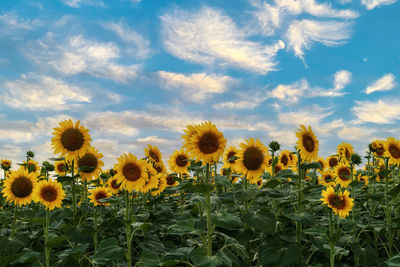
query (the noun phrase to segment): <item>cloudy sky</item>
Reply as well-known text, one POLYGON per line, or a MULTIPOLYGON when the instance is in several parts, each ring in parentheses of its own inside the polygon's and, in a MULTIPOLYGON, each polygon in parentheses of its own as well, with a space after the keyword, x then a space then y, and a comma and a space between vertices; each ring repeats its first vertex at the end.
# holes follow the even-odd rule
POLYGON ((395 0, 338 0, 329 2, 317 0, 207 0, 203 1, 97 0, 58 0, 52 1, 8 0, 0 2, 0 158, 8 158, 21 163, 27 150, 32 150, 37 153, 36 161, 42 161, 53 155, 50 143, 53 128, 64 119, 80 120, 90 131, 94 145, 104 155, 105 167, 111 167, 120 153, 129 152, 141 157, 146 144, 157 145, 166 157, 181 146, 182 129, 188 124, 211 119, 224 133, 230 144, 237 145, 245 138, 254 137, 267 144, 272 140, 281 141, 283 148, 292 149, 296 140, 295 133, 300 124, 311 125, 320 141, 320 156, 334 154, 337 144, 350 141, 359 153, 363 153, 367 144, 372 138, 400 137, 400 93, 399 84, 400 62, 400 3, 395 0))

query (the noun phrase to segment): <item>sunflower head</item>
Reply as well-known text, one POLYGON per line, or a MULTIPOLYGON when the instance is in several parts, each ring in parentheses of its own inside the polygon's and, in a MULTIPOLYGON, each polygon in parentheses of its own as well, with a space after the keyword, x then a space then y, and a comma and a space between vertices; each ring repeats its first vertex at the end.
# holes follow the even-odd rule
POLYGON ((153 189, 158 188, 159 180, 157 176, 157 171, 154 169, 152 164, 150 163, 149 162, 146 166, 147 178, 146 184, 139 190, 143 193, 146 193, 152 190, 153 189))
POLYGON ((351 172, 350 167, 348 164, 340 162, 335 168, 336 182, 336 183, 341 185, 342 187, 347 188, 351 181, 351 172))
POLYGON ((157 176, 157 178, 159 182, 157 190, 152 191, 151 194, 154 196, 160 195, 165 189, 167 186, 167 177, 168 175, 164 173, 158 173, 157 176))
POLYGON ((363 187, 365 188, 369 183, 368 176, 360 174, 357 176, 357 180, 363 183, 364 185, 363 187))
POLYGON ((153 163, 154 165, 158 166, 162 164, 163 164, 162 157, 161 153, 157 146, 153 146, 149 144, 148 145, 144 150, 145 156, 148 160, 148 161, 153 163))
POLYGON ((198 161, 202 161, 203 164, 218 162, 221 156, 224 151, 226 144, 226 140, 221 132, 217 129, 215 125, 210 122, 205 122, 199 125, 195 125, 193 130, 187 132, 187 134, 183 136, 184 142, 184 149, 185 147, 192 158, 198 161))
POLYGON ((80 178, 81 176, 82 181, 89 181, 93 179, 97 179, 102 171, 101 168, 104 164, 101 158, 103 158, 103 154, 97 152, 99 151, 93 147, 89 147, 85 154, 84 154, 80 157, 78 157, 76 164, 77 170, 79 170, 80 178))
POLYGON ((321 167, 321 169, 316 169, 321 173, 323 173, 325 170, 327 166, 327 162, 323 157, 319 157, 317 161, 318 162, 320 163, 321 167))
POLYGON ((84 155, 90 145, 91 138, 89 134, 89 130, 80 125, 80 121, 78 121, 74 124, 71 119, 59 122, 59 127, 54 128, 53 137, 51 143, 55 154, 61 153, 62 157, 64 155, 66 160, 71 161, 84 155))
POLYGON ((133 154, 129 153, 130 154, 124 154, 118 158, 118 164, 115 165, 113 169, 117 172, 115 176, 118 180, 119 183, 121 183, 121 187, 130 192, 134 190, 138 192, 145 185, 147 181, 147 175, 146 168, 147 162, 143 160, 138 160, 133 154))
POLYGON ((11 167, 12 161, 7 159, 1 159, 1 167, 4 171, 8 171, 11 167))
POLYGON ((65 161, 56 161, 54 165, 56 173, 61 176, 62 176, 66 175, 69 171, 69 166, 67 162, 65 161))
POLYGON ((385 150, 384 155, 387 157, 389 157, 389 164, 397 165, 400 166, 400 141, 392 137, 388 137, 385 144, 385 150))
POLYGON ((384 156, 385 152, 385 141, 383 140, 374 140, 373 142, 372 140, 371 147, 374 155, 379 156, 384 156))
POLYGON ((119 183, 117 178, 113 177, 111 177, 107 182, 108 188, 111 193, 115 195, 119 193, 120 192, 121 184, 119 183))
POLYGON ((320 184, 326 187, 330 186, 334 187, 335 185, 335 175, 333 171, 332 170, 328 170, 324 172, 323 173, 319 179, 318 178, 319 184, 320 184))
POLYGON ((177 178, 175 175, 171 174, 167 175, 165 179, 166 179, 166 187, 174 187, 179 185, 179 181, 178 183, 177 178))
POLYGON ((329 156, 327 160, 327 164, 329 167, 330 168, 334 168, 339 164, 339 160, 337 156, 336 155, 332 155, 330 156, 329 156))
POLYGON ((27 163, 27 161, 23 161, 23 165, 24 164, 26 168, 29 172, 40 173, 40 168, 38 162, 34 161, 33 159, 29 159, 27 163))
POLYGON ((49 181, 45 180, 41 180, 37 185, 33 193, 33 199, 37 202, 41 203, 42 204, 46 207, 46 209, 52 210, 56 207, 60 209, 62 205, 62 201, 65 197, 65 193, 60 182, 54 181, 49 180, 49 181))
POLYGON ((344 218, 350 214, 348 213, 352 210, 353 204, 353 199, 349 197, 349 191, 345 190, 344 192, 341 191, 336 193, 332 187, 328 187, 327 189, 322 191, 322 197, 320 200, 330 208, 334 211, 334 213, 339 215, 340 217, 344 218))
POLYGON ((288 150, 284 150, 282 151, 281 151, 278 162, 282 165, 284 169, 288 168, 291 164, 291 159, 293 158, 289 155, 291 155, 291 152, 288 150))
POLYGON ((239 152, 237 148, 233 146, 229 146, 225 151, 223 157, 223 162, 224 164, 222 168, 234 170, 237 168, 238 162, 238 152, 239 152))
POLYGON ((237 171, 243 174, 247 179, 251 180, 258 179, 263 173, 267 166, 270 157, 268 153, 268 148, 258 140, 254 140, 254 138, 248 138, 245 143, 240 143, 240 149, 238 155, 238 166, 237 171))
POLYGON ((344 143, 339 144, 337 148, 337 153, 340 157, 341 161, 348 162, 352 161, 351 160, 351 156, 354 152, 353 146, 349 143, 348 143, 342 142, 344 143))
POLYGON ((300 150, 300 154, 302 158, 306 161, 310 162, 314 160, 318 157, 319 143, 319 142, 312 130, 310 125, 307 129, 304 125, 301 125, 299 130, 296 133, 298 140, 296 143, 297 144, 297 148, 300 150))
POLYGON ((91 201, 94 205, 95 206, 108 206, 111 204, 109 203, 103 202, 100 200, 105 199, 111 197, 111 193, 109 192, 107 187, 98 187, 91 190, 89 190, 89 195, 90 203, 91 201))
POLYGON ((20 170, 10 172, 7 178, 4 182, 4 188, 2 192, 8 202, 12 202, 16 205, 20 205, 20 206, 29 204, 32 200, 32 195, 37 183, 37 173, 31 172, 30 174, 27 169, 23 168, 18 169, 20 170))
POLYGON ((182 174, 188 172, 188 168, 190 165, 190 158, 188 153, 186 153, 182 148, 181 150, 175 151, 171 156, 168 162, 170 170, 173 172, 182 174))

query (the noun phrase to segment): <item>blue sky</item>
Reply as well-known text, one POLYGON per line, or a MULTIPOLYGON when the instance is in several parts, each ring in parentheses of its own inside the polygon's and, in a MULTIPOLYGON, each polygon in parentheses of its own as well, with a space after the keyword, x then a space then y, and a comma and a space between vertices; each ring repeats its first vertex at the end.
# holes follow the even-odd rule
POLYGON ((340 0, 331 2, 312 0, 163 1, 137 0, 70 0, 44 1, 0 1, 0 158, 8 158, 21 163, 27 150, 35 150, 39 162, 53 155, 50 143, 52 129, 62 120, 70 118, 79 121, 90 130, 94 145, 104 155, 105 167, 111 167, 117 157, 124 152, 131 152, 140 157, 146 144, 157 145, 166 157, 181 146, 182 129, 188 124, 211 119, 223 132, 231 145, 237 145, 248 137, 258 138, 267 145, 272 140, 281 141, 283 148, 292 149, 296 140, 295 133, 300 124, 311 125, 320 141, 320 156, 335 154, 336 146, 343 142, 351 142, 358 153, 363 153, 369 141, 376 138, 399 137, 400 100, 398 80, 400 68, 400 3, 393 0, 340 0))

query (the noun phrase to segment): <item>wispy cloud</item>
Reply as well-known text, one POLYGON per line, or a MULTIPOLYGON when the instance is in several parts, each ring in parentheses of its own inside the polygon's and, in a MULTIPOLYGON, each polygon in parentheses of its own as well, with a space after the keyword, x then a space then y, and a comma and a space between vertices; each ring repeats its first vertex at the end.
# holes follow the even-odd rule
POLYGON ((381 124, 387 124, 394 123, 399 118, 400 114, 400 99, 396 98, 397 99, 386 100, 380 99, 374 102, 372 101, 355 101, 356 105, 352 109, 353 114, 357 117, 356 123, 364 123, 369 122, 381 124))
POLYGON ((89 6, 93 6, 106 7, 103 1, 99 0, 62 0, 63 3, 68 6, 72 8, 80 8, 81 6, 85 6, 85 5, 89 6))
POLYGON ((396 85, 395 80, 395 76, 391 73, 387 73, 389 74, 386 74, 381 78, 377 80, 367 87, 365 91, 366 94, 370 94, 374 92, 381 91, 388 91, 393 89, 396 85))
POLYGON ((168 52, 181 59, 207 65, 216 65, 247 69, 261 74, 265 74, 274 70, 276 65, 275 56, 279 50, 284 48, 284 43, 279 41, 271 45, 263 45, 262 43, 249 40, 245 31, 239 29, 231 18, 225 15, 219 10, 209 7, 203 7, 200 11, 193 13, 188 12, 178 9, 171 13, 161 15, 163 38, 164 45, 168 52))
POLYGON ((310 90, 309 92, 309 96, 312 97, 318 97, 316 96, 325 97, 335 97, 344 96, 346 93, 342 90, 351 82, 352 76, 351 72, 350 72, 346 70, 340 70, 335 73, 334 78, 334 85, 332 89, 325 89, 317 88, 314 90, 310 90))
POLYGON ((371 10, 377 7, 384 5, 390 5, 396 2, 396 0, 361 0, 361 4, 367 8, 369 10, 371 10))

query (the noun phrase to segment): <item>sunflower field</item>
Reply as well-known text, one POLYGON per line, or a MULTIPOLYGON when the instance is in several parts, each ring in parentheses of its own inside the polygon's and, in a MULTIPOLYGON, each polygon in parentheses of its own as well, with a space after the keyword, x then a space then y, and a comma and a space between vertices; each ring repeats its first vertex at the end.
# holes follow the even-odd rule
POLYGON ((158 148, 149 144, 144 150, 145 158, 139 158, 131 153, 122 153, 111 169, 104 169, 103 155, 92 146, 89 131, 79 121, 65 120, 54 128, 51 142, 55 156, 40 164, 36 162, 34 153, 29 151, 19 164, 12 162, 2 155, 1 166, 4 175, 0 181, 0 266, 317 266, 400 266, 400 141, 389 136, 386 140, 371 140, 366 156, 357 154, 350 143, 342 143, 326 159, 318 156, 319 142, 311 127, 300 125, 296 135, 298 139, 292 151, 280 149, 280 144, 274 140, 264 145, 259 139, 249 138, 237 147, 229 146, 223 134, 212 122, 188 125, 182 136, 182 147, 177 149, 165 164, 158 148))

